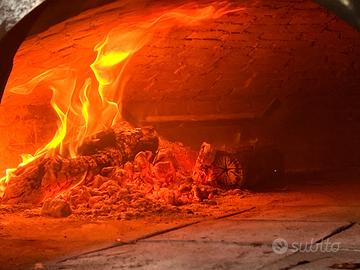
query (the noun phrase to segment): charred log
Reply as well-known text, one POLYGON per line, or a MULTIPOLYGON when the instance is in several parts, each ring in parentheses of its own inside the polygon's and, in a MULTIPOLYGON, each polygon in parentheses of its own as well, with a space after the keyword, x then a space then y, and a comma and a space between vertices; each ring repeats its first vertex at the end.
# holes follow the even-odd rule
POLYGON ((82 181, 91 181, 94 175, 99 174, 103 168, 122 165, 128 161, 133 160, 137 153, 141 151, 150 151, 155 153, 158 147, 159 140, 154 130, 149 128, 139 129, 135 129, 113 128, 113 129, 102 132, 87 140, 80 148, 78 157, 74 158, 67 158, 59 155, 49 157, 43 156, 28 164, 17 169, 12 176, 7 187, 3 198, 3 202, 12 203, 26 202, 38 203, 82 181))

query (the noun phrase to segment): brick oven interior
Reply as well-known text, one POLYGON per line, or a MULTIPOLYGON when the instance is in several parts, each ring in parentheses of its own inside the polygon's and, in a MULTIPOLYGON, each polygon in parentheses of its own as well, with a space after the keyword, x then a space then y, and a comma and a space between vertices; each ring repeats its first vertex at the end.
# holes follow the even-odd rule
MULTIPOLYGON (((4 30, 1 43, 3 94, 0 106, 0 185, 1 190, 0 219, 0 269, 169 269, 359 269, 360 173, 360 93, 360 37, 354 20, 350 24, 313 0, 230 1, 226 3, 213 1, 105 1, 89 1, 75 1, 71 9, 66 1, 45 1, 10 30, 4 30), (75 87, 69 102, 82 101, 69 109, 67 132, 75 130, 77 110, 93 117, 100 112, 91 108, 91 93, 81 91, 83 83, 90 77, 93 85, 123 71, 114 95, 121 112, 115 123, 82 139, 64 137, 63 143, 21 164, 21 155, 34 153, 48 144, 59 130, 59 113, 54 112, 53 93, 71 91, 69 69, 76 70, 75 87), (135 35, 137 42, 123 62, 105 59, 122 67, 104 76, 108 63, 103 60, 100 73, 92 72, 99 45, 108 42, 107 35, 126 43, 127 32, 135 35), (336 252, 316 250, 330 244, 340 246, 336 252), (311 253, 298 250, 303 245, 315 248, 311 253), (286 250, 276 244, 278 239, 287 241, 286 250), (162 18, 154 27, 143 23, 162 18), (73 157, 71 144, 80 141, 73 157)), ((352 1, 338 1, 347 7, 357 7, 352 1)))

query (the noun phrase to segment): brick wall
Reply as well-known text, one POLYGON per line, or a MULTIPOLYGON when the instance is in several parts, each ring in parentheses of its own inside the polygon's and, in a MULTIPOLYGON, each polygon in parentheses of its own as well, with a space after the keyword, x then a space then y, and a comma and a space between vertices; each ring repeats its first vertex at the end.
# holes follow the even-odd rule
MULTIPOLYGON (((259 115, 274 98, 280 99, 282 105, 271 115, 256 121, 237 121, 229 123, 165 124, 157 126, 162 135, 196 146, 203 140, 222 145, 225 141, 229 144, 256 138, 277 143, 285 153, 288 169, 325 168, 339 166, 356 166, 360 161, 360 156, 355 149, 360 149, 360 142, 358 138, 360 113, 360 95, 358 91, 360 84, 360 37, 358 32, 313 2, 306 0, 286 1, 280 0, 264 1, 237 1, 245 10, 199 26, 174 28, 168 36, 158 32, 153 41, 136 54, 128 67, 130 76, 124 95, 123 106, 127 117, 137 123, 144 122, 148 116, 207 115, 259 115)), ((134 4, 123 5, 119 2, 88 11, 57 25, 42 33, 28 38, 18 52, 7 89, 26 81, 47 69, 65 64, 84 70, 94 59, 93 47, 120 21, 125 20, 127 10, 146 12, 152 6, 143 0, 140 9, 134 4)), ((49 93, 36 93, 28 97, 18 97, 7 92, 0 109, 0 169, 16 163, 18 154, 25 151, 33 151, 49 139, 54 131, 56 118, 49 106, 49 93)))

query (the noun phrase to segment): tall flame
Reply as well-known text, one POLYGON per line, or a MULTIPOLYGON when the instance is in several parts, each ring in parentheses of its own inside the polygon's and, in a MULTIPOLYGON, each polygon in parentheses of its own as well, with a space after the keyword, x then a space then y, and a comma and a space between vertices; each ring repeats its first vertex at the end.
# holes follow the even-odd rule
MULTIPOLYGON (((103 42, 96 45, 94 50, 98 54, 95 60, 90 66, 92 72, 83 83, 79 82, 78 71, 68 66, 63 66, 46 71, 24 84, 11 89, 12 93, 26 95, 40 87, 44 87, 52 91, 51 105, 58 116, 58 129, 50 142, 36 151, 34 155, 26 154, 22 156, 23 161, 17 166, 20 167, 25 165, 41 156, 59 154, 75 157, 79 146, 83 143, 84 139, 104 129, 112 126, 121 119, 122 111, 122 98, 127 79, 125 75, 127 65, 133 55, 151 41, 155 31, 168 32, 172 27, 180 25, 189 26, 205 20, 216 19, 228 13, 239 11, 244 9, 229 9, 228 5, 221 3, 216 5, 211 5, 206 7, 184 6, 170 9, 160 14, 140 18, 136 18, 128 23, 120 25, 109 32, 103 42)), ((0 179, 0 196, 4 193, 7 184, 16 168, 6 170, 6 175, 0 179)))

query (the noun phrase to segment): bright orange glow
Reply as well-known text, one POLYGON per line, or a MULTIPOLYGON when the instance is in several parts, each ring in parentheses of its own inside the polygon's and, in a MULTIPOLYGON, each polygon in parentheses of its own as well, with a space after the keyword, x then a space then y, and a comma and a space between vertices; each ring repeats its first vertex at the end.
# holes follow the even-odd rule
MULTIPOLYGON (((132 56, 147 44, 151 42, 155 31, 166 33, 176 26, 191 26, 207 20, 216 19, 228 13, 239 11, 244 9, 230 9, 228 5, 222 3, 205 7, 190 5, 172 8, 150 16, 130 17, 128 23, 120 25, 108 33, 103 42, 96 45, 94 50, 97 55, 95 60, 90 66, 92 73, 82 83, 79 78, 79 71, 67 66, 63 66, 49 70, 37 76, 25 84, 9 89, 13 93, 26 95, 40 87, 52 90, 51 104, 58 117, 58 129, 50 142, 36 151, 34 155, 23 154, 23 162, 18 166, 23 166, 43 155, 59 154, 76 157, 78 148, 86 138, 113 125, 122 117, 122 98, 127 79, 126 74, 126 68, 132 56)), ((16 169, 8 169, 5 176, 0 181, 0 195, 4 193, 7 184, 16 169)))

